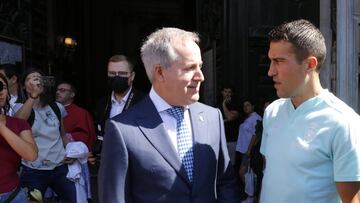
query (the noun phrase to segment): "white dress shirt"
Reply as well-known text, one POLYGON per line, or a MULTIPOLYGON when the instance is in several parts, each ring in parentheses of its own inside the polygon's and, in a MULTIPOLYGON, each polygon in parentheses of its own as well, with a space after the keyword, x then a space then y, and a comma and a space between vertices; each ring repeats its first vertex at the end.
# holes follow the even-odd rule
MULTIPOLYGON (((166 132, 167 132, 173 145, 177 152, 177 138, 176 123, 176 119, 172 116, 167 113, 166 110, 172 107, 172 106, 168 104, 165 100, 160 97, 152 87, 149 94, 150 99, 151 99, 160 115, 160 116, 163 121, 165 128, 166 132)), ((192 135, 192 128, 189 113, 189 107, 187 106, 185 107, 184 116, 185 121, 187 124, 187 126, 190 126, 190 132, 192 135)))
POLYGON ((10 99, 9 101, 10 107, 7 113, 8 113, 9 116, 12 116, 16 113, 13 108, 18 97, 17 95, 10 95, 10 99))
POLYGON ((129 96, 132 89, 132 87, 131 86, 127 93, 121 100, 122 101, 117 101, 114 94, 114 91, 112 91, 111 96, 111 108, 109 118, 111 118, 121 113, 122 113, 123 110, 127 101, 129 96))

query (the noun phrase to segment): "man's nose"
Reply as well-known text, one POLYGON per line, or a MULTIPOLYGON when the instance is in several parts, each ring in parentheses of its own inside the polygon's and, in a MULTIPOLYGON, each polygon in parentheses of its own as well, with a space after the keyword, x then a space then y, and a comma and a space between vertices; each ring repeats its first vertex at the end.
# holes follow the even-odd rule
POLYGON ((194 81, 195 80, 202 82, 205 80, 202 70, 199 68, 198 68, 195 73, 194 77, 194 81))
POLYGON ((269 77, 272 77, 276 75, 276 69, 271 61, 268 72, 268 74, 269 77))

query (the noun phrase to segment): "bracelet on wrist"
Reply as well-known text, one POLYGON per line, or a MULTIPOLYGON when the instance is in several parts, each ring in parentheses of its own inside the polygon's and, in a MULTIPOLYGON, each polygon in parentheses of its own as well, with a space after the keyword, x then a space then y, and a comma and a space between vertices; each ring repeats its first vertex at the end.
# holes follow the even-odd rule
POLYGON ((35 97, 34 97, 30 95, 28 96, 32 99, 36 99, 39 98, 39 95, 35 97))

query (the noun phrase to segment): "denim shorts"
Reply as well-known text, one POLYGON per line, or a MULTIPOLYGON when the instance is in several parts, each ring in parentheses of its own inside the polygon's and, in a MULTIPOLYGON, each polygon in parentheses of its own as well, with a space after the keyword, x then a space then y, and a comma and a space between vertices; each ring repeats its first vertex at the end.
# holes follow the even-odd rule
MULTIPOLYGON (((21 188, 20 190, 15 197, 11 202, 12 203, 27 203, 28 201, 24 191, 21 188)), ((9 192, 4 193, 0 193, 0 203, 1 203, 5 202, 8 198, 13 192, 16 188, 15 189, 9 192)))

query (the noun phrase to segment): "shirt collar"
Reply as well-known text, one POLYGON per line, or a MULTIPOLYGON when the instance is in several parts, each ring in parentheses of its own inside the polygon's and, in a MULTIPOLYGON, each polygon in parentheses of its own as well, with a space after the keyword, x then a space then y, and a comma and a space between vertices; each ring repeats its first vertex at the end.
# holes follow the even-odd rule
MULTIPOLYGON (((156 108, 159 113, 165 111, 170 108, 172 108, 172 106, 165 101, 162 97, 158 95, 154 88, 152 87, 150 91, 149 96, 152 101, 154 104, 156 108)), ((185 109, 186 110, 190 107, 188 106, 186 106, 185 109)))
POLYGON ((112 91, 111 96, 111 102, 112 104, 117 103, 126 103, 127 100, 129 96, 131 91, 132 91, 132 86, 130 86, 130 88, 124 97, 122 98, 120 102, 117 101, 114 94, 114 91, 112 91))
POLYGON ((70 106, 72 103, 67 103, 69 104, 63 104, 64 107, 70 106))

